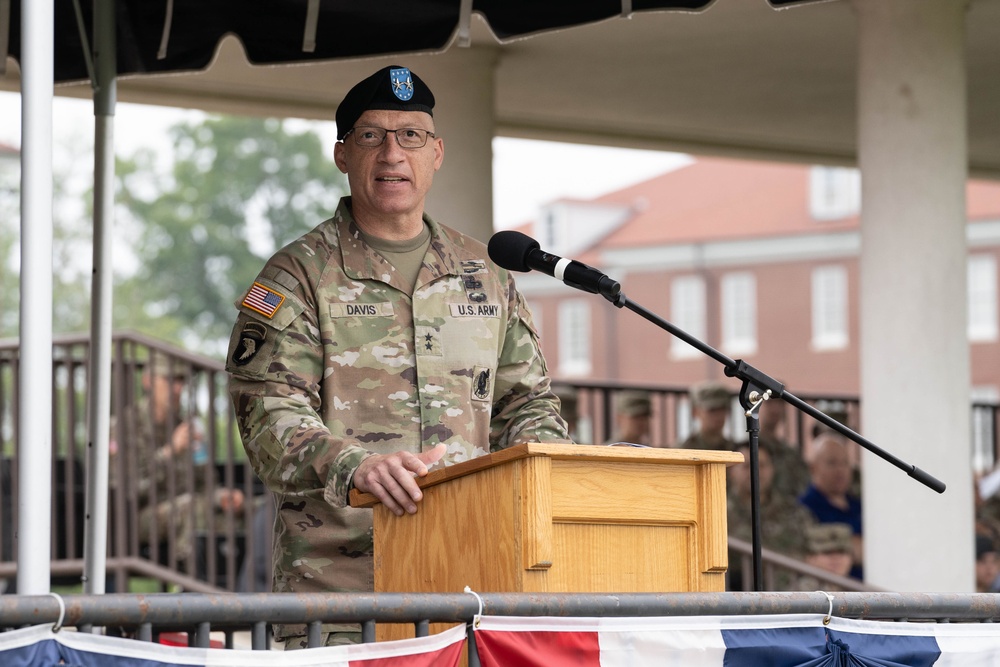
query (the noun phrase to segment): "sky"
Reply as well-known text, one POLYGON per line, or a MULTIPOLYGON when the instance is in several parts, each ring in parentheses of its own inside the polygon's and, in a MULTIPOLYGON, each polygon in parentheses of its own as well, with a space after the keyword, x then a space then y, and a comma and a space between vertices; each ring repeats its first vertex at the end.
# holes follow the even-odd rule
MULTIPOLYGON (((535 219, 541 206, 560 198, 591 199, 656 176, 686 163, 689 159, 677 153, 611 148, 497 137, 494 141, 494 219, 496 228, 503 229, 535 219)), ((157 149, 167 160, 170 150, 165 130, 176 122, 201 118, 204 114, 198 111, 122 103, 117 105, 114 129, 116 153, 127 156, 142 146, 157 149)), ((60 145, 91 146, 93 139, 93 101, 56 97, 53 102, 54 154, 60 156, 60 145)), ((15 146, 20 145, 20 95, 0 91, 0 142, 15 146)), ((301 121, 317 130, 329 144, 331 155, 335 132, 333 122, 301 121)))

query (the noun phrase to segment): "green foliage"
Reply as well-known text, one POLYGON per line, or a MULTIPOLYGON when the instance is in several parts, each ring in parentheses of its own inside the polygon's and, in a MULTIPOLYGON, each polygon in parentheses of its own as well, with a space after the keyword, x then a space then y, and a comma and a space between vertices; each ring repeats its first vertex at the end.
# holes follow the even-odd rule
POLYGON ((233 302, 250 285, 268 255, 332 215, 339 197, 346 192, 346 180, 325 152, 316 132, 291 133, 281 120, 243 117, 211 117, 200 123, 182 123, 170 129, 175 153, 171 174, 158 174, 155 154, 144 150, 118 162, 119 190, 117 198, 126 215, 119 214, 124 237, 130 239, 138 269, 115 288, 115 326, 141 330, 161 338, 203 342, 214 347, 224 346, 236 314, 233 302))

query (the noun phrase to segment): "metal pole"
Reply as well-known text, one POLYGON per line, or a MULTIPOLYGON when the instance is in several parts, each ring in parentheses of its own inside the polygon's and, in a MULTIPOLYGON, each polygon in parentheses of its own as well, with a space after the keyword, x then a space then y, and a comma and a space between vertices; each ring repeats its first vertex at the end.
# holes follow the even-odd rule
POLYGON ((21 26, 22 44, 22 85, 21 215, 20 356, 17 440, 19 485, 17 555, 19 567, 17 582, 19 594, 48 593, 50 585, 52 418, 52 237, 52 105, 54 84, 53 63, 54 0, 39 0, 22 4, 21 26))
POLYGON ((113 270, 112 251, 112 234, 114 223, 114 115, 116 99, 116 53, 114 0, 99 0, 94 7, 94 54, 95 172, 93 226, 93 252, 88 415, 89 419, 84 552, 85 563, 84 588, 86 593, 100 594, 105 592, 108 520, 110 416, 111 397, 112 281, 113 270))

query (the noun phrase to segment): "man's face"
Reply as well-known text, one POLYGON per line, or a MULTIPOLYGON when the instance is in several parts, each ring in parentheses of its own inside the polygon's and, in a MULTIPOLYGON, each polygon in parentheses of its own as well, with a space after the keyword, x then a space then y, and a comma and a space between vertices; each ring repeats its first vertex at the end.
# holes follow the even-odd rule
POLYGON ((828 440, 823 442, 815 454, 811 468, 812 478, 813 483, 819 491, 827 495, 840 495, 848 492, 852 482, 853 473, 846 448, 843 443, 828 440))
POLYGON ((992 585, 1000 573, 1000 567, 996 552, 991 551, 983 554, 980 558, 976 560, 975 568, 977 591, 982 592, 988 592, 992 590, 992 585))
POLYGON ((848 576, 853 564, 852 556, 849 552, 841 551, 833 551, 829 552, 806 554, 805 563, 832 572, 841 576, 848 576))
POLYGON ((651 417, 649 414, 629 415, 621 414, 619 417, 619 429, 620 433, 619 438, 628 442, 639 444, 647 444, 649 439, 651 417))
MULTIPOLYGON (((434 173, 441 166, 443 159, 443 141, 439 138, 430 138, 422 148, 406 149, 400 147, 394 134, 389 133, 382 144, 376 147, 357 146, 353 133, 335 145, 335 160, 339 169, 348 175, 352 198, 352 208, 356 219, 369 224, 394 219, 422 216, 426 194, 430 189, 434 173)), ((362 114, 355 125, 388 129, 413 128, 434 132, 433 118, 428 113, 385 110, 369 110, 362 114)))
POLYGON ((699 428, 702 435, 711 436, 721 436, 725 427, 729 411, 728 406, 716 407, 700 407, 695 409, 695 415, 699 422, 699 428))
MULTIPOLYGON (((728 469, 733 491, 745 496, 750 497, 750 479, 751 475, 750 466, 750 454, 748 446, 741 446, 738 451, 744 455, 744 461, 733 466, 728 469)), ((759 490, 762 495, 768 493, 772 485, 774 474, 774 470, 770 455, 766 450, 758 448, 758 474, 759 490)))

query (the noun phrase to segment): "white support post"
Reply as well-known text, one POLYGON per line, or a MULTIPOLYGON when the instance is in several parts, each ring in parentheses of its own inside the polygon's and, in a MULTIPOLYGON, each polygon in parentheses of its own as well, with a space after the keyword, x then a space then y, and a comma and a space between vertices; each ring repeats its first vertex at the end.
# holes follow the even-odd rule
POLYGON ((40 594, 49 592, 50 586, 52 420, 52 319, 53 268, 52 249, 53 229, 52 206, 52 106, 54 85, 53 64, 54 0, 38 0, 22 4, 21 28, 22 40, 21 238, 18 411, 17 425, 19 492, 17 501, 18 519, 17 548, 17 590, 19 594, 40 594))
POLYGON ((428 196, 427 211, 433 219, 486 242, 493 233, 492 196, 492 140, 494 135, 495 101, 494 84, 496 53, 491 49, 473 47, 452 50, 445 54, 434 57, 434 80, 428 82, 435 94, 436 102, 434 113, 435 126, 444 139, 445 155, 443 166, 435 176, 434 184, 428 196))
POLYGON ((966 315, 966 238, 965 191, 967 168, 964 45, 965 2, 950 0, 855 0, 859 26, 859 164, 862 172, 861 345, 862 432, 873 442, 945 482, 949 489, 939 496, 869 453, 863 457, 865 579, 893 591, 973 591, 973 515, 969 392, 970 378, 966 315))

